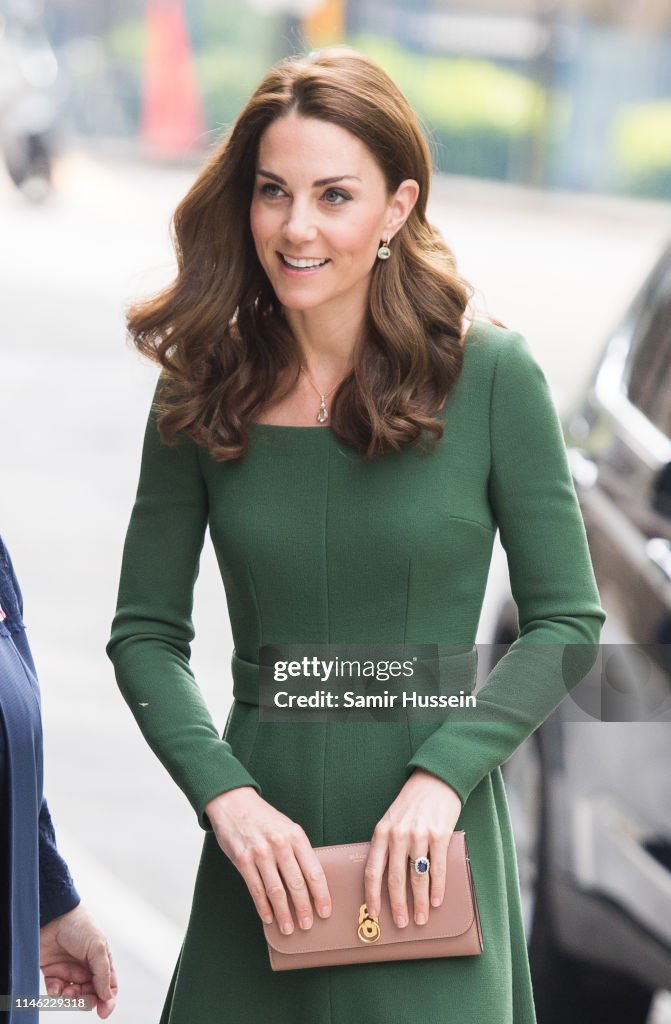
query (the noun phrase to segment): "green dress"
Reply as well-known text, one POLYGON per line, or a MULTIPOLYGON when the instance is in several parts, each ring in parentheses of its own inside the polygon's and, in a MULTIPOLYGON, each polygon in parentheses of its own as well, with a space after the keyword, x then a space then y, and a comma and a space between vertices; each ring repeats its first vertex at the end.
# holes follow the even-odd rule
POLYGON ((535 1017, 513 839, 500 767, 567 693, 559 662, 534 661, 534 653, 580 643, 593 661, 604 616, 559 424, 544 375, 522 335, 476 319, 466 338, 462 372, 442 412, 446 433, 429 456, 413 447, 367 463, 328 428, 253 425, 247 456, 220 464, 189 440, 172 447, 161 445, 152 414, 147 427, 138 493, 126 539, 118 607, 108 648, 120 687, 146 739, 186 795, 206 832, 188 928, 161 1019, 164 1024, 353 1024, 533 1024, 535 1017), (203 809, 212 796, 248 784, 304 828, 313 846, 366 840, 416 765, 446 781, 463 800, 457 827, 466 831, 482 923, 484 952, 473 956, 272 972, 260 920, 241 876, 216 843, 203 809), (513 593, 519 610, 520 636, 477 693, 477 708, 450 713, 444 722, 261 722, 257 705, 259 648, 265 644, 348 643, 474 645, 496 529, 507 552, 513 593), (234 699, 223 739, 216 730, 189 667, 193 586, 208 522, 226 593, 234 643, 234 699))

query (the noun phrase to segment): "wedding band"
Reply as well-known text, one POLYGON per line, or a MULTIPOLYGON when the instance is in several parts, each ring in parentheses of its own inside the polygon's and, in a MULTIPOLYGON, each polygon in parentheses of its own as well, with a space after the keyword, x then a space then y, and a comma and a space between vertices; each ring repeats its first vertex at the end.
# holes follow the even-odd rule
POLYGON ((413 868, 414 872, 419 875, 427 874, 429 872, 430 864, 429 858, 425 856, 421 856, 415 859, 409 857, 413 868))

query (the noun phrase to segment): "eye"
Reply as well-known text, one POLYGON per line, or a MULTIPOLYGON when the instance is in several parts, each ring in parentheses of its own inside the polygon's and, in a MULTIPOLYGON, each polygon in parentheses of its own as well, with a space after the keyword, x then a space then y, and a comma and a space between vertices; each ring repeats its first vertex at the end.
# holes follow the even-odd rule
POLYGON ((284 194, 282 188, 276 183, 269 182, 262 185, 260 189, 261 194, 270 198, 276 198, 284 194))
POLYGON ((351 200, 352 196, 343 189, 333 188, 328 188, 323 197, 328 205, 341 205, 345 202, 351 200))

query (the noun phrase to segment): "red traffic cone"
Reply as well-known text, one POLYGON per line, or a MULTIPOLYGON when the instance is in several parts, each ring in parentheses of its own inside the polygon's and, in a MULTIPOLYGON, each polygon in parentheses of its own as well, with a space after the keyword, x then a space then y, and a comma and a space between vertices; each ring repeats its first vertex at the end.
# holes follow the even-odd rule
POLYGON ((154 152, 167 157, 179 156, 203 139, 206 128, 202 102, 198 88, 192 50, 182 0, 149 0, 146 9, 146 47, 143 78, 140 138, 154 152))

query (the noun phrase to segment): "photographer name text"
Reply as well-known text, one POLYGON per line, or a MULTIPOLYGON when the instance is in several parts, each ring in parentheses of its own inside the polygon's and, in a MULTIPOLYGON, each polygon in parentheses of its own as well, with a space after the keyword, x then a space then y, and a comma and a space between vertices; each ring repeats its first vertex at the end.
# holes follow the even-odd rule
POLYGON ((409 708, 460 708, 476 706, 476 697, 462 690, 457 694, 420 694, 413 691, 403 691, 397 692, 385 691, 381 694, 360 694, 353 691, 346 691, 341 694, 328 690, 319 689, 310 694, 293 694, 287 691, 278 691, 274 696, 274 705, 278 708, 312 708, 389 708, 396 707, 409 708))

